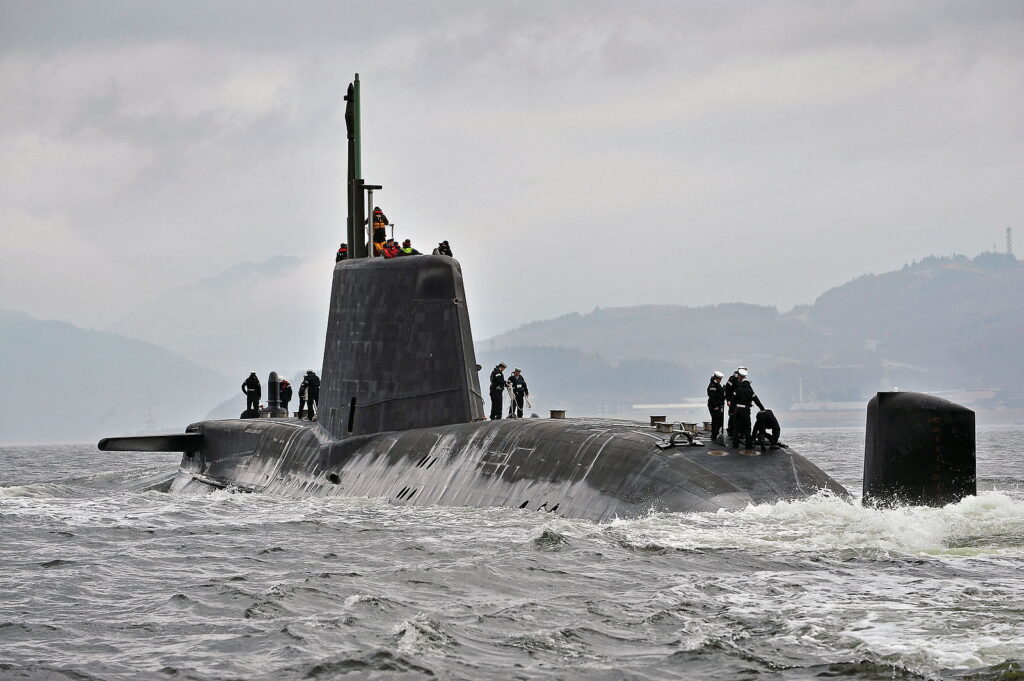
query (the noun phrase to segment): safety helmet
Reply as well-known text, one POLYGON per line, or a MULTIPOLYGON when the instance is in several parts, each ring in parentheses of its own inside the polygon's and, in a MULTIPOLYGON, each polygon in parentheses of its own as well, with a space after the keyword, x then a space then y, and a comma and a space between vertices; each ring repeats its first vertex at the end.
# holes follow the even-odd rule
POLYGON ((713 375, 713 377, 718 378, 723 378, 724 374, 720 371, 715 371, 713 375))
POLYGON ((507 365, 503 362, 499 362, 498 366, 502 368, 507 368, 507 365))
POLYGON ((739 366, 737 370, 744 370, 744 371, 748 370, 748 367, 744 366, 739 366))
POLYGON ((748 373, 748 372, 745 368, 741 368, 737 370, 738 375, 741 377, 746 377, 748 373))

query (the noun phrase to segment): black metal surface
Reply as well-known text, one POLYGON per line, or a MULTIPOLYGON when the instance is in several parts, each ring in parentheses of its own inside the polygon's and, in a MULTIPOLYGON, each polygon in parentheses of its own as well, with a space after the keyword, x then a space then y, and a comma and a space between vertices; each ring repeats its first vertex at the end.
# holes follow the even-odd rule
POLYGON ((385 497, 394 503, 508 507, 552 511, 562 516, 604 520, 615 517, 636 517, 655 511, 709 511, 744 508, 749 504, 801 498, 826 490, 848 500, 848 492, 810 462, 788 448, 762 453, 718 447, 676 447, 662 451, 657 445, 669 439, 648 426, 631 422, 583 419, 563 420, 531 419, 492 421, 426 428, 334 440, 320 426, 264 419, 255 422, 229 421, 200 423, 192 427, 205 435, 205 445, 195 457, 182 459, 182 470, 172 489, 181 491, 212 486, 296 496, 325 495, 385 497))
POLYGON ((863 504, 887 506, 903 504, 941 506, 976 494, 975 414, 970 409, 931 395, 909 392, 880 392, 870 400, 867 409, 863 486, 863 504))
POLYGON ((332 435, 339 438, 372 433, 466 422, 484 417, 460 263, 446 256, 413 256, 393 259, 378 258, 342 261, 335 266, 323 369, 319 423, 332 435))
POLYGON ((288 417, 287 411, 281 406, 281 385, 280 378, 276 371, 272 371, 268 378, 268 395, 267 410, 270 417, 275 418, 288 417))
POLYGON ((174 434, 102 438, 98 444, 98 449, 102 451, 160 452, 194 452, 200 448, 202 441, 202 435, 197 433, 187 433, 183 434, 174 434))

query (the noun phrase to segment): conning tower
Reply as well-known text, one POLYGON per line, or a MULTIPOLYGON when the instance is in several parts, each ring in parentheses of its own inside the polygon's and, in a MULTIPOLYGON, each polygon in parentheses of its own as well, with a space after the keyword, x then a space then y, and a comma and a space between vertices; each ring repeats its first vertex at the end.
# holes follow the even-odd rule
POLYGON ((391 259, 369 258, 342 261, 335 266, 322 375, 320 424, 336 438, 390 431, 455 424, 483 419, 483 407, 461 269, 457 261, 447 256, 422 256, 391 259))

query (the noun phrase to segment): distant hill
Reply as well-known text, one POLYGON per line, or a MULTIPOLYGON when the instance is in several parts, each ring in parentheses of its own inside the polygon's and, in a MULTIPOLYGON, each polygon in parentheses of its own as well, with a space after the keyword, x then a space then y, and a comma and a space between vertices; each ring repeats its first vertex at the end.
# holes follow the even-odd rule
POLYGON ((516 366, 523 367, 533 405, 532 411, 546 417, 549 409, 566 409, 574 416, 591 415, 619 415, 632 404, 651 402, 678 402, 686 392, 683 388, 702 387, 703 370, 668 361, 648 359, 624 360, 614 364, 599 356, 567 348, 536 346, 517 346, 501 350, 477 349, 477 359, 481 367, 480 380, 486 403, 485 412, 489 410, 487 395, 489 375, 494 366, 500 362, 508 363, 507 378, 516 366))
POLYGON ((314 368, 319 371, 323 353, 333 260, 323 263, 313 263, 289 256, 279 256, 261 263, 240 262, 218 275, 168 290, 150 301, 136 307, 107 329, 119 334, 155 343, 206 367, 242 380, 252 370, 263 376, 274 370, 287 373, 314 368))
POLYGON ((239 392, 240 379, 226 377, 152 344, 105 332, 79 328, 63 322, 39 320, 23 313, 0 310, 0 335, 4 343, 0 361, 4 390, 0 392, 0 442, 57 441, 78 441, 151 430, 180 431, 190 422, 200 420, 215 400, 210 397, 239 392))
POLYGON ((916 365, 965 385, 1020 384, 1024 376, 1024 362, 1019 351, 1024 344, 1024 264, 1010 256, 987 252, 972 259, 962 256, 942 258, 932 257, 890 273, 864 276, 824 293, 807 310, 795 310, 791 316, 802 320, 815 330, 862 345, 882 361, 916 365))
POLYGON ((1024 400, 1024 363, 1018 349, 1024 346, 1024 265, 1010 256, 988 252, 972 259, 962 256, 926 259, 895 272, 861 277, 822 294, 814 303, 783 314, 770 307, 741 304, 708 306, 656 305, 601 309, 527 324, 477 344, 482 363, 501 360, 511 363, 535 362, 532 375, 586 405, 666 400, 701 395, 711 372, 717 368, 727 373, 740 364, 750 366, 756 389, 779 407, 798 401, 857 401, 878 390, 896 387, 921 390, 994 387, 1002 389, 1000 398, 1024 400), (622 363, 652 376, 642 399, 623 386, 622 363), (593 377, 581 374, 595 371, 607 377, 601 390, 592 387, 593 377))
MULTIPOLYGON (((499 361, 523 367, 539 414, 550 408, 566 408, 579 415, 615 411, 629 404, 675 402, 702 395, 710 372, 748 365, 757 391, 769 406, 782 410, 798 400, 858 402, 879 389, 947 390, 957 388, 998 388, 997 400, 1019 406, 1024 399, 1024 365, 1019 350, 1024 344, 1024 265, 1009 256, 989 253, 975 257, 928 258, 895 272, 864 276, 823 293, 814 303, 783 314, 771 307, 743 304, 706 306, 658 305, 601 309, 531 323, 476 344, 483 388, 491 367, 499 361)), ((192 420, 235 417, 244 407, 238 386, 251 369, 263 379, 272 369, 291 377, 320 366, 331 268, 282 256, 260 264, 242 263, 216 276, 170 291, 126 316, 115 327, 150 342, 0 310, 0 370, 6 388, 0 395, 0 441, 80 440, 150 430, 179 431, 192 420)))

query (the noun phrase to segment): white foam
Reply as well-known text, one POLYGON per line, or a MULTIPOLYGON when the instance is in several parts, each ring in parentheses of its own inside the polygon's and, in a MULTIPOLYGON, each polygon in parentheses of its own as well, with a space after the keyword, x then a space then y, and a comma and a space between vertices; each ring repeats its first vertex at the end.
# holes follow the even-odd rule
POLYGON ((729 511, 689 514, 653 514, 643 519, 614 521, 608 525, 630 542, 681 549, 738 549, 758 552, 847 551, 889 554, 924 554, 953 557, 1002 556, 1024 558, 1024 502, 998 492, 985 492, 941 508, 913 507, 877 509, 846 503, 833 496, 824 494, 802 500, 751 506, 740 512, 729 511))

